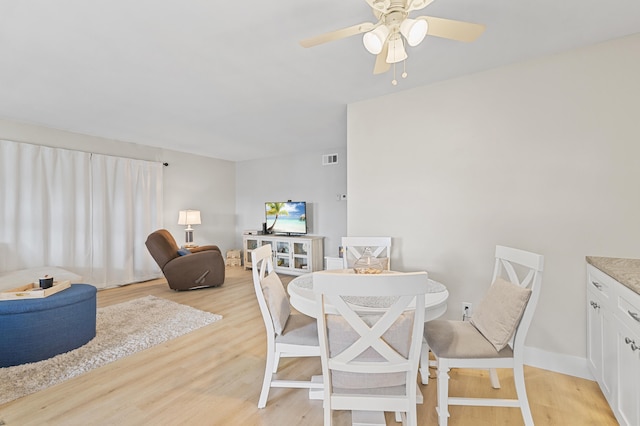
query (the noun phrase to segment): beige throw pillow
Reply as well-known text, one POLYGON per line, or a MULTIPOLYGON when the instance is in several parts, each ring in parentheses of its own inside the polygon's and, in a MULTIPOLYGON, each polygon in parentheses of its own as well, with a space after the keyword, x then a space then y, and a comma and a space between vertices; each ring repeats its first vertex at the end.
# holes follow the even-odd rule
POLYGON ((506 346, 513 335, 519 323, 531 294, 531 289, 522 288, 501 278, 497 278, 477 307, 470 321, 483 336, 494 346, 497 351, 501 350, 506 346))
POLYGON ((282 283, 276 272, 272 272, 261 281, 261 287, 271 315, 276 334, 281 335, 288 319, 291 313, 291 308, 282 283))

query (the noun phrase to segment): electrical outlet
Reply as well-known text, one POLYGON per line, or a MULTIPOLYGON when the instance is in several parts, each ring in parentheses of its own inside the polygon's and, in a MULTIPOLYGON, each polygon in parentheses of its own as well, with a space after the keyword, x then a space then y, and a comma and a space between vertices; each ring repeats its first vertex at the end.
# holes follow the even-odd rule
POLYGON ((465 321, 469 319, 472 315, 472 303, 468 302, 463 302, 461 303, 462 307, 462 317, 463 321, 465 321))

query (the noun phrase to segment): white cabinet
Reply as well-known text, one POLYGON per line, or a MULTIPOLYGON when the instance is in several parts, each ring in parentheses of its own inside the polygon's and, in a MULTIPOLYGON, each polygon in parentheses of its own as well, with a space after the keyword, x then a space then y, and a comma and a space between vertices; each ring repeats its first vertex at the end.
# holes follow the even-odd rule
POLYGON ((251 268, 251 251, 260 246, 270 244, 272 248, 274 268, 276 272, 293 275, 299 275, 323 269, 323 237, 317 236, 288 236, 266 235, 243 235, 244 259, 244 263, 245 269, 251 268))
POLYGON ((616 350, 618 369, 617 368, 616 406, 614 410, 617 414, 618 422, 624 425, 640 425, 640 296, 626 288, 621 288, 616 298, 616 350))
POLYGON ((602 391, 611 406, 612 402, 612 382, 614 378, 613 368, 615 359, 615 336, 612 322, 613 314, 610 308, 613 289, 605 275, 597 269, 590 267, 588 271, 587 296, 587 330, 588 334, 587 345, 587 359, 590 370, 600 385, 602 391))
POLYGON ((620 425, 640 426, 640 295, 615 280, 589 264, 587 270, 587 359, 590 370, 598 382, 620 425))

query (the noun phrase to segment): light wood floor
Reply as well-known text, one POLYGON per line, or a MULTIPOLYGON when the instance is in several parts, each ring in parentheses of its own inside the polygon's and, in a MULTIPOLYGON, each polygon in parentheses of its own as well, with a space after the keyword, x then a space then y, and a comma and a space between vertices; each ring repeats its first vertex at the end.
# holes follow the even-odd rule
MULTIPOLYGON (((254 294, 250 271, 237 267, 227 269, 227 279, 223 287, 185 292, 174 292, 161 280, 100 291, 97 304, 102 307, 151 294, 225 316, 222 320, 181 337, 114 362, 69 381, 0 406, 0 424, 13 425, 271 425, 321 425, 323 421, 321 401, 309 401, 307 391, 299 389, 272 389, 265 409, 256 408, 265 364, 265 331, 254 294)), ((595 382, 528 367, 525 372, 530 404, 536 425, 617 425, 613 415, 595 382)), ((451 407, 450 425, 521 425, 520 410, 514 408, 464 407, 451 407)), ((485 372, 452 372, 451 392, 468 392, 471 396, 496 395, 511 397, 516 394, 508 370, 499 370, 503 389, 492 390, 485 372)), ((320 373, 319 359, 282 359, 280 377, 307 377, 320 373)), ((436 425, 436 382, 421 387, 425 404, 417 406, 420 425, 436 425)), ((334 425, 350 425, 350 412, 335 412, 334 425)), ((387 424, 394 424, 393 415, 387 413, 387 424)), ((288 284, 290 277, 283 277, 288 284)))

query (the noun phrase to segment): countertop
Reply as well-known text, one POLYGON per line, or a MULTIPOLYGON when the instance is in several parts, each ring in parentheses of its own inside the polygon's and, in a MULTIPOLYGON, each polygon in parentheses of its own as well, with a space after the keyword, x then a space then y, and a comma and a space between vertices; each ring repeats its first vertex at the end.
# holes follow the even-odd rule
POLYGON ((607 257, 602 257, 586 256, 586 262, 608 275, 640 295, 640 259, 611 258, 607 257))

